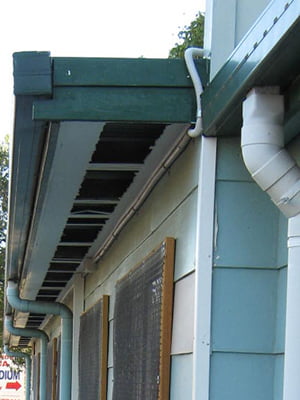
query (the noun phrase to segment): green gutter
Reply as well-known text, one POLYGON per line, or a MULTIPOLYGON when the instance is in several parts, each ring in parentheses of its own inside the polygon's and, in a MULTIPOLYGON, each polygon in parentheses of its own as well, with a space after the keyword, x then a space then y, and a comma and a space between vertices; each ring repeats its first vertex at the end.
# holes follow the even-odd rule
POLYGON ((282 92, 287 91, 299 72, 300 54, 299 50, 300 42, 300 2, 296 0, 288 1, 277 0, 272 2, 236 49, 222 68, 205 90, 202 96, 203 121, 204 131, 206 136, 223 135, 233 135, 239 132, 241 124, 241 102, 249 90, 254 86, 261 86, 279 85, 282 92))

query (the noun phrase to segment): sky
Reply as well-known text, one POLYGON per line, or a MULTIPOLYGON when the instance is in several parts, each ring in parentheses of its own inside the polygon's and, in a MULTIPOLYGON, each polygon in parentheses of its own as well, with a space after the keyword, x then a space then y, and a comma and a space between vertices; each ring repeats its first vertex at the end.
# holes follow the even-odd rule
POLYGON ((0 130, 0 141, 7 134, 12 135, 13 129, 13 104, 12 53, 20 51, 51 51, 51 56, 102 57, 129 57, 166 58, 170 49, 174 46, 178 39, 177 35, 180 29, 189 24, 195 17, 198 11, 205 11, 205 0, 109 0, 105 1, 97 0, 12 0, 0 2, 0 115, 1 119, 0 130))

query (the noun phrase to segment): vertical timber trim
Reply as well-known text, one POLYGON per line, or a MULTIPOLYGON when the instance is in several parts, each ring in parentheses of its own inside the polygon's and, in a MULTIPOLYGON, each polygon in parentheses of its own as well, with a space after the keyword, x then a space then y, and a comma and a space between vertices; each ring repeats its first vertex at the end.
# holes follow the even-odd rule
POLYGON ((172 325, 173 296, 174 278, 175 241, 176 240, 172 238, 165 238, 165 261, 163 271, 162 293, 161 316, 161 331, 160 354, 160 376, 159 387, 158 400, 164 400, 169 399, 170 383, 170 361, 172 325))
POLYGON ((107 400, 107 381, 108 347, 108 324, 109 302, 109 295, 103 295, 102 300, 102 311, 101 330, 102 334, 101 349, 100 372, 100 380, 101 384, 100 391, 100 400, 107 400))
POLYGON ((41 370, 40 372, 41 368, 40 366, 41 360, 41 354, 40 351, 37 355, 37 400, 40 400, 40 380, 41 370))
POLYGON ((52 363, 52 392, 51 399, 53 400, 57 400, 56 394, 57 384, 57 364, 58 360, 57 353, 57 338, 55 338, 53 339, 52 358, 53 362, 52 363))

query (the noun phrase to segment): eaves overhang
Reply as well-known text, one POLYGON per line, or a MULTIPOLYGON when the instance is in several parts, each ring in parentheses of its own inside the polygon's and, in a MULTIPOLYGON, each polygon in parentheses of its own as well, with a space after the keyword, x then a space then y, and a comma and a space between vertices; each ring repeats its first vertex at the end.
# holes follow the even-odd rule
MULTIPOLYGON (((196 104, 193 86, 183 60, 115 59, 87 58, 54 58, 47 52, 26 52, 14 54, 14 91, 16 96, 15 115, 10 182, 8 239, 7 248, 6 278, 20 282, 21 297, 47 301, 56 301, 77 272, 88 272, 91 259, 97 262, 123 227, 144 201, 153 186, 187 144, 189 139, 186 133, 196 116, 196 104)), ((18 319, 21 326, 38 327, 44 319, 44 315, 20 315, 18 319)), ((207 60, 197 60, 196 64, 204 85, 208 82, 209 65, 207 60)), ((22 338, 20 343, 25 344, 26 340, 22 338)))
POLYGON ((269 5, 228 59, 224 65, 206 88, 202 96, 202 109, 204 133, 207 136, 232 136, 240 134, 241 120, 241 104, 250 89, 255 86, 279 86, 281 93, 285 95, 286 106, 285 121, 286 142, 299 133, 300 111, 299 107, 300 101, 300 54, 299 50, 300 44, 300 4, 298 0, 274 0, 269 5))

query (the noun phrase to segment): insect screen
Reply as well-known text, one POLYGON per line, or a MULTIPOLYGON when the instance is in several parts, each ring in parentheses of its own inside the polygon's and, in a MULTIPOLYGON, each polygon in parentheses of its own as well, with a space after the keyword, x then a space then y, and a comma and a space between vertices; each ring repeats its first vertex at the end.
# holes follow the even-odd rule
POLYGON ((116 284, 116 296, 114 314, 114 379, 113 400, 148 400, 167 399, 169 392, 169 373, 173 286, 174 239, 167 239, 164 243, 146 259, 116 284))
POLYGON ((83 314, 81 315, 80 322, 79 351, 79 398, 86 400, 106 400, 107 368, 107 347, 108 325, 108 296, 103 296, 103 298, 91 308, 83 314))

